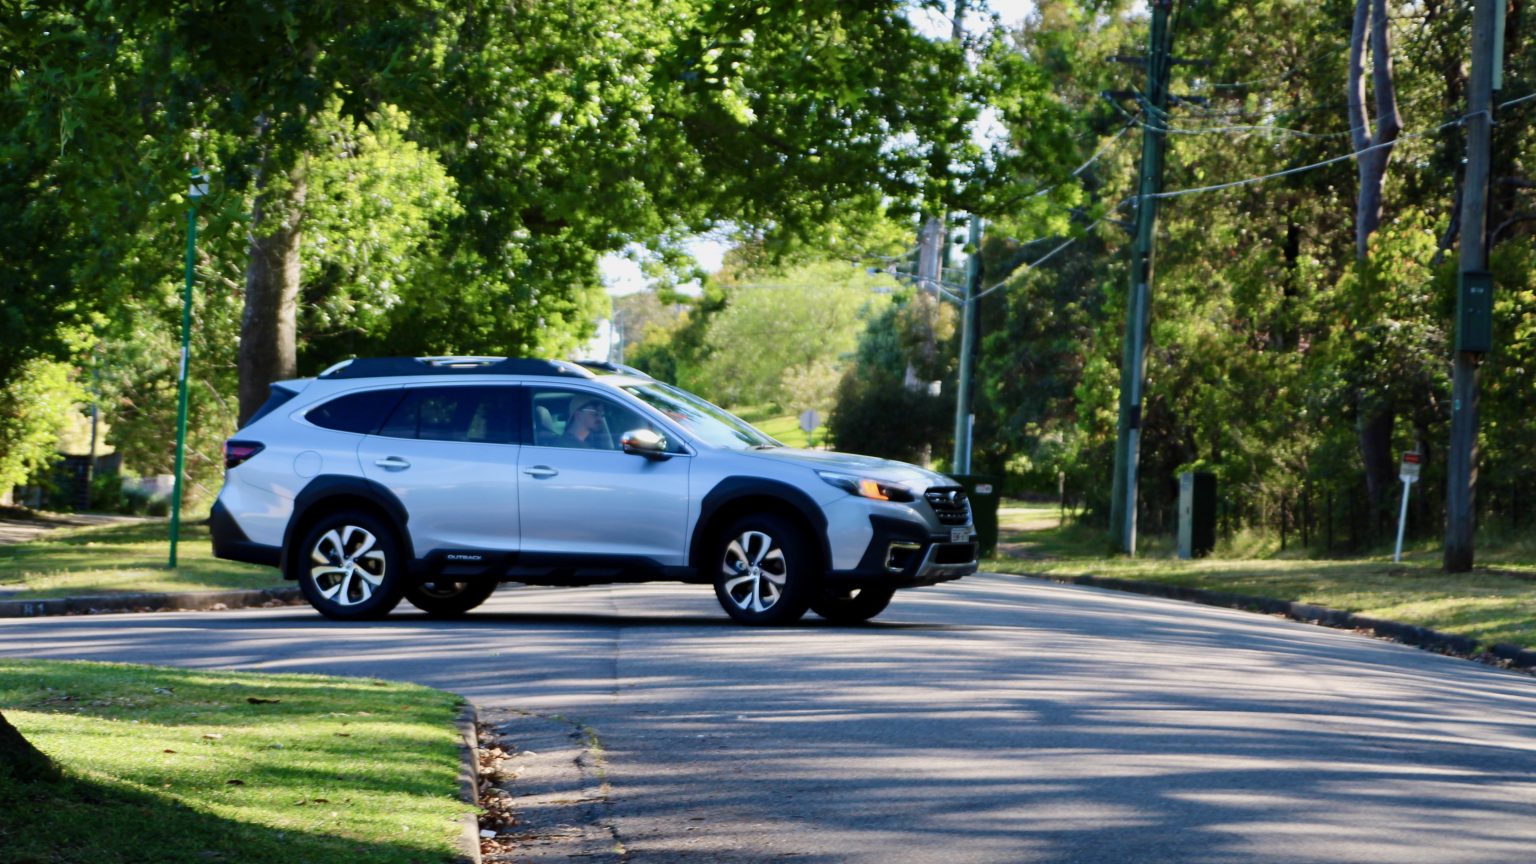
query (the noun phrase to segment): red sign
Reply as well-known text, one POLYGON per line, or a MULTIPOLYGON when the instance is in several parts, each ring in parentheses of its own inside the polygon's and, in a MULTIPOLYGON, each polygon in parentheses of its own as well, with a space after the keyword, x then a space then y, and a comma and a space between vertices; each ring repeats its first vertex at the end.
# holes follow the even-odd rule
POLYGON ((1423 460, 1423 455, 1415 451, 1411 451, 1403 453, 1403 463, 1420 464, 1423 460))

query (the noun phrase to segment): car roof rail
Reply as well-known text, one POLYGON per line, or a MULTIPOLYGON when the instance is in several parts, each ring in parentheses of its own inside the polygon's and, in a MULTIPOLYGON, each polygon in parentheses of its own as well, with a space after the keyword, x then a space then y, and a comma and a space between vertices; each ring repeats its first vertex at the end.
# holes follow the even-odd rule
POLYGON ((387 377, 480 374, 551 376, 594 378, 593 373, 576 364, 559 360, 465 356, 438 356, 434 357, 390 357, 356 358, 337 363, 316 376, 328 380, 387 377))
POLYGON ((612 361, 600 360, 577 360, 575 363, 589 370, 599 371, 608 373, 625 375, 638 378, 655 379, 648 374, 634 367, 612 361))

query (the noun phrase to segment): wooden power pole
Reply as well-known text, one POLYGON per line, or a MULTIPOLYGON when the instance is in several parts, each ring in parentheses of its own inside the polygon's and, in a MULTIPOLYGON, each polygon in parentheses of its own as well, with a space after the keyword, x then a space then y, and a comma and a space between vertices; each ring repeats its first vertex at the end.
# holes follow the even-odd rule
POLYGON ((1446 530, 1443 566, 1447 572, 1467 572, 1473 567, 1478 446, 1478 367, 1483 354, 1491 350, 1492 280, 1488 268, 1486 220, 1491 154, 1492 104, 1497 18, 1504 15, 1504 0, 1475 0, 1472 36, 1472 57, 1468 97, 1466 169, 1460 219, 1460 244, 1452 393, 1451 437, 1447 469, 1446 530))
POLYGON ((1146 62, 1148 91, 1145 95, 1142 150, 1135 221, 1135 234, 1130 267, 1130 289, 1127 307, 1114 470, 1111 496, 1110 529, 1114 544, 1120 551, 1134 555, 1136 544, 1137 486, 1145 362, 1150 315, 1150 290, 1153 272, 1153 252, 1157 197, 1162 187, 1170 67, 1172 63, 1168 19, 1173 0, 1151 0, 1152 14, 1146 62))

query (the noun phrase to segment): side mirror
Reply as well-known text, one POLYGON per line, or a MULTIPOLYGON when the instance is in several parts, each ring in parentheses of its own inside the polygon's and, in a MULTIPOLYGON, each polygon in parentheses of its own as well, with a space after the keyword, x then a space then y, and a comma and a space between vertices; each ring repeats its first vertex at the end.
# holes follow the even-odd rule
POLYGON ((667 443, 665 438, 651 429, 642 428, 629 431, 622 435, 620 441, 622 450, 626 453, 633 455, 637 455, 652 459, 663 459, 667 457, 667 443))

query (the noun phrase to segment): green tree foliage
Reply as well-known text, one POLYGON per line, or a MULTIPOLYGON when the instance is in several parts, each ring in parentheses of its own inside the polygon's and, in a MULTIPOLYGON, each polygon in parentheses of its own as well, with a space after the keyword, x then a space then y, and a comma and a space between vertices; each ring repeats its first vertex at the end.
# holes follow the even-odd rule
POLYGON ((934 299, 931 294, 918 294, 908 289, 895 298, 895 302, 870 322, 859 342, 855 364, 844 372, 836 392, 837 403, 827 422, 829 438, 838 449, 926 464, 951 444, 953 399, 942 396, 942 384, 955 368, 955 309, 934 299), (940 382, 941 393, 930 391, 931 382, 940 382))
POLYGON ((41 359, 33 359, 24 363, 0 392, 0 492, 7 491, 53 463, 56 456, 56 443, 74 405, 84 400, 84 393, 72 379, 71 370, 67 365, 41 359))
MULTIPOLYGON (((1352 150, 1344 92, 1352 2, 1179 3, 1173 23, 1176 55, 1210 59, 1209 67, 1175 67, 1174 93, 1202 96, 1149 119, 1129 100, 1108 114, 1098 92, 1138 83, 1139 71, 1105 64, 1105 55, 1146 41, 1138 4, 1045 2, 1017 40, 1025 54, 1040 62, 1079 117, 1088 153, 1106 144, 1119 121, 1170 128, 1165 189, 1180 190, 1305 168, 1293 174, 1241 187, 1167 199, 1160 212, 1142 447, 1142 526, 1171 529, 1177 471, 1212 470, 1220 477, 1225 525, 1306 526, 1313 538, 1360 543, 1385 536, 1383 520, 1364 503, 1392 496, 1396 483, 1370 491, 1368 476, 1394 478, 1398 452, 1416 447, 1430 457, 1415 520, 1430 534, 1437 529, 1448 403, 1448 365, 1462 133, 1442 123, 1464 111, 1468 11, 1463 3, 1388 4, 1397 96, 1405 125, 1386 175, 1382 225, 1361 262, 1354 262, 1355 180, 1349 160, 1308 168, 1352 150)), ((987 427, 976 459, 1020 472, 1043 492, 1063 470, 1089 505, 1102 503, 1113 436, 1124 303, 1123 233, 1103 222, 1094 242, 1083 240, 1044 268, 1016 278, 981 307, 985 338, 979 427, 987 427)), ((1484 370, 1484 423, 1484 477, 1522 476, 1509 447, 1531 410, 1531 392, 1511 371, 1526 362, 1520 322, 1531 308, 1528 195, 1531 156, 1528 101, 1505 107, 1498 128, 1490 222, 1498 282, 1499 345, 1484 370)), ((1120 219, 1137 170, 1136 148, 1113 145, 1079 177, 1093 207, 1120 219)), ((1514 511, 1512 486, 1495 481, 1480 502, 1507 516, 1514 511)), ((1536 83, 1514 71, 1504 94, 1524 96, 1536 83)), ((1530 54, 1518 35, 1509 45, 1511 59, 1530 54)))
POLYGON ((843 261, 798 266, 779 273, 728 276, 718 282, 726 296, 725 307, 710 320, 705 341, 706 356, 699 368, 682 383, 727 405, 774 405, 783 410, 828 409, 832 390, 867 321, 878 315, 896 284, 889 276, 872 276, 843 261))

